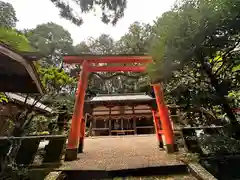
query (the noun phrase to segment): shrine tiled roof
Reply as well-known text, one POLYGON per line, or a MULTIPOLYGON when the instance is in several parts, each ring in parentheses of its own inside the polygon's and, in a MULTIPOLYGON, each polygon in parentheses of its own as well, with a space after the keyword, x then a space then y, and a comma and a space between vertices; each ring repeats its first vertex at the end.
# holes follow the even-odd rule
POLYGON ((26 101, 26 97, 22 96, 24 95, 20 95, 15 93, 5 93, 7 97, 8 97, 10 101, 18 102, 24 105, 25 104, 29 106, 30 106, 34 105, 34 109, 36 109, 42 112, 51 113, 53 113, 53 110, 40 102, 37 102, 36 104, 36 100, 30 97, 28 97, 26 101))
POLYGON ((131 94, 102 94, 98 95, 95 97, 94 97, 90 100, 91 102, 106 101, 127 101, 142 100, 144 101, 151 100, 155 99, 150 96, 146 94, 142 93, 133 93, 131 94))

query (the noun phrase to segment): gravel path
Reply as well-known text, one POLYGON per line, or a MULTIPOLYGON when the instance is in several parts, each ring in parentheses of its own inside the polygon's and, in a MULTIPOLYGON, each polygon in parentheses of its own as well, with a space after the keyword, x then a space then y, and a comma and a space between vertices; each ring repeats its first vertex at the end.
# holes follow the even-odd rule
POLYGON ((85 138, 84 153, 78 155, 79 160, 71 162, 66 162, 59 168, 62 170, 69 170, 67 169, 76 170, 112 170, 127 169, 138 168, 159 166, 170 165, 176 165, 182 163, 176 160, 176 155, 170 155, 166 154, 164 150, 160 150, 157 145, 156 135, 146 135, 142 136, 118 136, 85 138))

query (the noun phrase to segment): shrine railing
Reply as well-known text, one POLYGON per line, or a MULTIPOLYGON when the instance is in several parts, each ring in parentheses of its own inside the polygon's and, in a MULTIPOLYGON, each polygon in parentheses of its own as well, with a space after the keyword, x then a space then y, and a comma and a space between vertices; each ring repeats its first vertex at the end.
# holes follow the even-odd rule
POLYGON ((1 162, 6 161, 13 161, 17 166, 26 167, 55 167, 60 165, 64 151, 65 147, 66 141, 67 136, 63 135, 47 135, 45 136, 36 136, 14 137, 0 137, 0 158, 1 162))

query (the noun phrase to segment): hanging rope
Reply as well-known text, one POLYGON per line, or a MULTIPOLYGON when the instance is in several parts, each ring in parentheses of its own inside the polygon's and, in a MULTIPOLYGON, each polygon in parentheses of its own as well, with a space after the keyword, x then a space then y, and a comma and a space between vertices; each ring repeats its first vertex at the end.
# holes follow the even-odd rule
POLYGON ((139 75, 129 75, 125 73, 116 73, 112 75, 108 76, 102 75, 98 73, 91 73, 93 74, 104 80, 109 80, 117 76, 124 76, 128 78, 134 79, 138 79, 143 76, 145 76, 148 74, 146 73, 142 73, 139 75))

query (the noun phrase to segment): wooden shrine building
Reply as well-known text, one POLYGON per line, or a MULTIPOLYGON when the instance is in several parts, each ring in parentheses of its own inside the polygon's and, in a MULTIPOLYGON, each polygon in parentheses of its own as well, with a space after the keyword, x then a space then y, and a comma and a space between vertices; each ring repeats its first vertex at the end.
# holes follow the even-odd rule
POLYGON ((152 106, 156 103, 154 98, 148 95, 144 94, 110 94, 106 95, 99 95, 84 103, 88 108, 89 115, 88 121, 90 121, 89 135, 92 136, 115 135, 140 134, 145 134, 154 133, 154 124, 152 114, 152 106))

